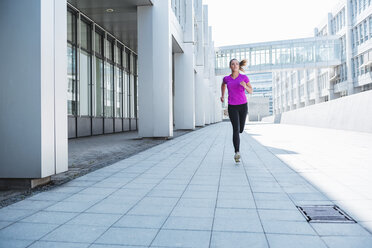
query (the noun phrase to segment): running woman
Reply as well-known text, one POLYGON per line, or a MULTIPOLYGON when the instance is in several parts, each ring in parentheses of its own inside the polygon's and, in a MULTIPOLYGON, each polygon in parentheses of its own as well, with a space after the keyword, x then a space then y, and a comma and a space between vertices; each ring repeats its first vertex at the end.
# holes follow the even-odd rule
POLYGON ((233 131, 233 143, 235 151, 234 158, 236 163, 240 162, 240 158, 241 156, 239 150, 240 144, 240 140, 239 133, 242 133, 244 130, 245 123, 248 110, 247 99, 245 92, 246 89, 249 94, 253 94, 253 89, 251 85, 248 77, 244 74, 240 74, 240 70, 244 72, 244 67, 248 61, 244 60, 240 62, 236 59, 232 59, 229 64, 230 65, 231 73, 230 75, 224 77, 221 86, 221 102, 224 102, 224 98, 226 86, 227 84, 228 92, 228 112, 230 120, 232 125, 233 131))

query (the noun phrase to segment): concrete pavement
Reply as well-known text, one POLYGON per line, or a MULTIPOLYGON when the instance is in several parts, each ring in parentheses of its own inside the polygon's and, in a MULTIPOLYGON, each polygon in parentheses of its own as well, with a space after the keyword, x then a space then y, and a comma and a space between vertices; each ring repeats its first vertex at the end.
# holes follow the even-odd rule
MULTIPOLYGON (((111 165, 78 178, 47 192, 43 192, 22 201, 0 209, 0 247, 179 247, 332 247, 372 247, 372 237, 370 232, 358 223, 354 224, 309 224, 297 209, 296 204, 331 203, 335 200, 329 197, 326 190, 309 179, 302 171, 309 171, 309 167, 302 168, 296 162, 283 160, 293 155, 299 160, 306 159, 301 154, 302 145, 285 147, 296 140, 281 139, 273 135, 269 130, 282 127, 273 125, 246 125, 247 131, 241 135, 241 144, 242 162, 236 166, 233 160, 232 131, 230 122, 222 122, 198 130, 168 141, 111 165)), ((361 153, 362 159, 369 158, 368 154, 361 153)), ((319 158, 330 159, 323 154, 319 158)))

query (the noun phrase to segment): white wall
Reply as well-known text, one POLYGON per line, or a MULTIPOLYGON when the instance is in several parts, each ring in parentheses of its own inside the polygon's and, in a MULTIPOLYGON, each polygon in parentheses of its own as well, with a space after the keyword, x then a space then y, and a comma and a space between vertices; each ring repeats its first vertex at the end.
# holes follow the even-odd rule
POLYGON ((321 103, 290 111, 282 113, 280 123, 304 125, 319 127, 339 129, 366 132, 372 132, 372 90, 371 90, 321 103))

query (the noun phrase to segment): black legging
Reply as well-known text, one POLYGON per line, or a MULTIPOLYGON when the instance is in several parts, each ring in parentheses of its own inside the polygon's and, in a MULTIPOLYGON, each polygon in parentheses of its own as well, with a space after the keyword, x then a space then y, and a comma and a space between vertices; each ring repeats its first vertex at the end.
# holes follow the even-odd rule
POLYGON ((243 103, 245 104, 237 105, 228 105, 228 112, 230 120, 232 124, 233 130, 233 141, 235 152, 239 152, 240 140, 239 133, 242 133, 244 130, 246 118, 248 110, 248 106, 247 103, 243 103))

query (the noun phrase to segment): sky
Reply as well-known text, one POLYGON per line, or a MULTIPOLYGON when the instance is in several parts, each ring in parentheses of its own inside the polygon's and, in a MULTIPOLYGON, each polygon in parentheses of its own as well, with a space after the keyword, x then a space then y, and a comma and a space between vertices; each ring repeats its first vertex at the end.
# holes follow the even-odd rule
POLYGON ((314 36, 314 28, 327 21, 328 12, 331 12, 341 0, 203 0, 203 4, 208 4, 209 20, 209 25, 212 26, 212 36, 216 47, 221 46, 252 43, 270 41, 310 37, 314 36))

